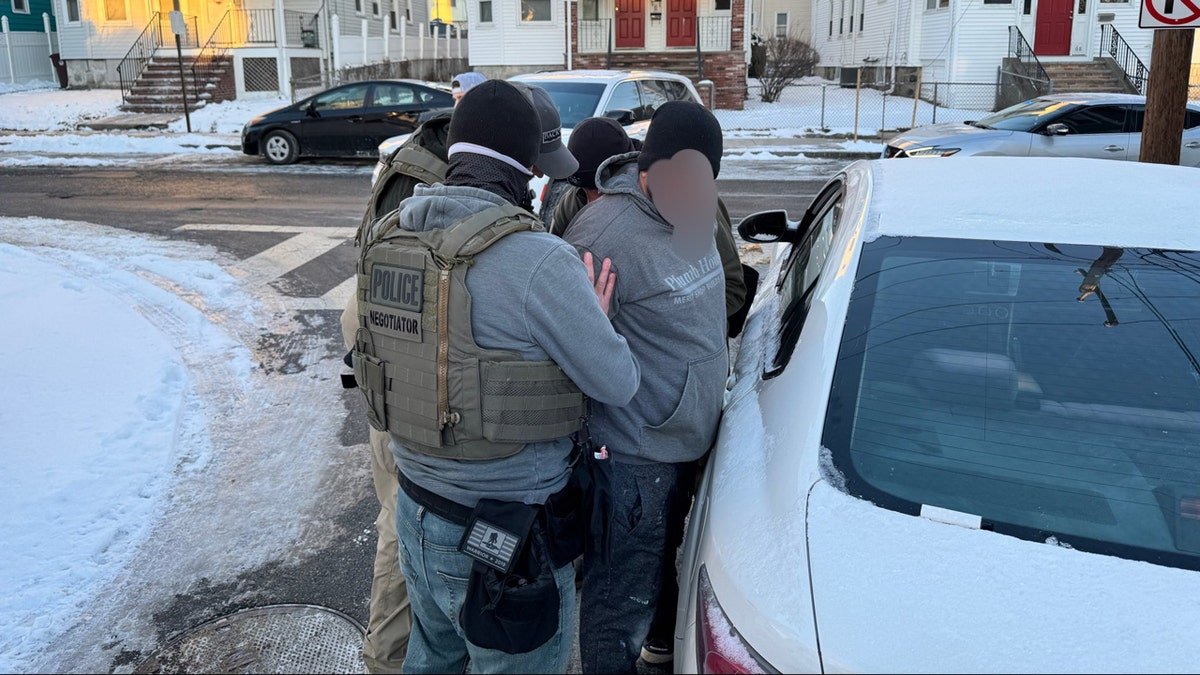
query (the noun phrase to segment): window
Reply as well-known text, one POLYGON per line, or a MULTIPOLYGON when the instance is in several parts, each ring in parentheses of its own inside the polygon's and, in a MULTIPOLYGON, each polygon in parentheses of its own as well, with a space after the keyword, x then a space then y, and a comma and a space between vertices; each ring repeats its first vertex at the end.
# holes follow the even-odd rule
POLYGON ((368 86, 364 84, 344 87, 321 94, 314 101, 314 107, 318 110, 327 110, 334 111, 339 110, 358 109, 364 107, 368 86))
POLYGON ((594 21, 599 19, 599 0, 580 0, 580 18, 584 20, 589 20, 594 21))
POLYGON ((1087 0, 1078 0, 1077 15, 1082 16, 1086 14, 1087 8, 1087 0))
POLYGON ((676 99, 672 89, 667 86, 669 84, 673 85, 678 83, 655 80, 645 80, 640 82, 643 103, 642 116, 647 119, 664 103, 676 99))
MULTIPOLYGON (((1013 0, 983 0, 983 4, 998 4, 1011 5, 1013 0)), ((1080 0, 1082 2, 1086 0, 1080 0)))
POLYGON ((944 9, 949 7, 950 0, 926 0, 926 10, 944 9))
POLYGON ((1024 0, 1023 8, 1022 10, 1022 14, 1027 16, 1032 13, 1032 0, 1024 0))
POLYGON ((14 13, 29 14, 30 12, 28 0, 13 0, 12 4, 14 13))
POLYGON ((1125 125, 1126 109, 1122 106, 1108 105, 1110 106, 1088 106, 1077 109, 1059 118, 1053 122, 1065 124, 1072 134, 1111 134, 1124 132, 1125 125))
POLYGON ((662 88, 666 93, 668 100, 679 100, 692 102, 696 102, 686 85, 681 82, 670 80, 658 80, 654 82, 662 88))
POLYGON ((838 31, 839 35, 844 34, 845 30, 845 0, 841 0, 839 7, 840 8, 839 15, 839 24, 838 31))
POLYGON ((80 0, 64 0, 65 12, 66 20, 70 23, 78 23, 80 20, 80 0))
POLYGON ((855 29, 855 0, 850 0, 849 19, 849 33, 853 34, 855 29))
POLYGON ((1101 3, 1110 4, 1128 4, 1129 0, 1100 0, 1101 3))
MULTIPOLYGON (((865 20, 865 12, 866 0, 862 0, 862 5, 860 6, 859 21, 859 31, 862 32, 864 28, 865 20)), ((882 82, 884 80, 878 80, 882 82)))
POLYGON ((717 11, 731 11, 731 0, 714 0, 714 9, 717 11))
POLYGON ((521 16, 520 18, 522 22, 548 22, 552 20, 552 0, 521 0, 521 16))
POLYGON ((609 112, 617 110, 629 110, 635 112, 635 119, 643 119, 637 114, 641 111, 642 105, 637 85, 634 81, 627 81, 619 84, 615 87, 613 91, 605 112, 609 112))
POLYGON ((829 20, 828 33, 831 38, 833 34, 834 16, 834 0, 830 0, 829 9, 829 20))
POLYGON ((394 31, 398 31, 399 29, 398 19, 396 10, 394 4, 389 10, 389 18, 391 26, 394 31))
POLYGON ((417 101, 414 89, 408 85, 390 84, 375 84, 372 95, 372 107, 399 106, 414 105, 417 101))
POLYGON ((126 0, 105 0, 104 5, 105 17, 106 21, 128 21, 128 15, 127 11, 126 0))
POLYGON ((361 14, 363 13, 363 0, 355 0, 354 4, 356 13, 361 14))
POLYGON ((837 358, 821 445, 829 449, 850 493, 882 507, 916 516, 925 504, 977 516, 982 530, 1042 542, 1052 537, 1074 549, 1194 570, 1200 568, 1200 452, 1200 279, 1191 271, 1200 266, 1200 253, 1169 250, 911 237, 883 237, 863 245, 837 358))
POLYGON ((492 23, 493 19, 492 0, 481 0, 479 3, 479 23, 492 23))
POLYGON ((371 3, 372 13, 375 17, 381 16, 380 3, 376 0, 371 3))
POLYGON ((976 121, 976 126, 983 128, 988 128, 1012 131, 1032 131, 1040 125, 1056 121, 1058 116, 1075 109, 1078 104, 1044 99, 1033 99, 1010 107, 976 121))
POLYGON ((1200 111, 1188 109, 1185 116, 1184 129, 1192 129, 1200 126, 1200 111))
POLYGON ((811 303, 813 290, 832 248, 833 238, 839 224, 843 206, 842 197, 842 185, 838 182, 827 188, 814 202, 815 206, 809 211, 816 216, 809 217, 807 213, 803 223, 808 225, 808 231, 801 243, 794 245, 790 251, 778 289, 782 309, 780 346, 773 363, 774 369, 770 374, 778 374, 787 363, 798 340, 811 303))
POLYGON ((780 38, 788 36, 788 32, 789 14, 786 12, 777 12, 775 18, 775 36, 780 38))

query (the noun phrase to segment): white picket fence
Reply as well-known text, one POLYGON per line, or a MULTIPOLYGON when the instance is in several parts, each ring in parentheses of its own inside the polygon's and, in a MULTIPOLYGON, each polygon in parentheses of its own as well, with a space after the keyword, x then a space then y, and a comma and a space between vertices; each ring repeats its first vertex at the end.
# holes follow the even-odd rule
POLYGON ((9 30, 9 22, 7 17, 0 17, 0 82, 8 82, 13 84, 39 80, 51 82, 55 81, 54 69, 49 57, 51 53, 57 52, 57 34, 49 30, 49 16, 43 13, 44 32, 13 32, 9 30))
POLYGON ((334 41, 334 69, 385 62, 455 58, 466 58, 468 54, 468 39, 458 37, 458 27, 452 24, 444 27, 440 35, 434 37, 426 23, 409 24, 402 17, 396 31, 389 24, 390 17, 385 17, 383 34, 369 25, 367 20, 346 19, 336 15, 332 16, 333 34, 342 38, 334 41), (348 33, 355 24, 361 27, 357 35, 348 33))

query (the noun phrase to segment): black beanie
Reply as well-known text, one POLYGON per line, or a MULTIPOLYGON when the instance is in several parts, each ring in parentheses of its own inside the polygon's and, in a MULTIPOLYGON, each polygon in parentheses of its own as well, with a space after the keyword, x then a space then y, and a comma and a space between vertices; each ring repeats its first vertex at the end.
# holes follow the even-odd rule
POLYGON ((638 161, 639 170, 646 171, 655 162, 661 159, 670 159, 681 150, 690 149, 697 150, 707 157, 711 165, 714 179, 719 175, 723 144, 721 127, 714 115, 700 104, 686 101, 671 101, 660 106, 652 117, 638 161))
POLYGON ((578 171, 567 179, 570 184, 589 189, 596 189, 595 176, 600 165, 611 157, 634 151, 633 143, 619 123, 611 118, 593 117, 580 122, 573 130, 570 137, 568 147, 579 163, 578 171))
POLYGON ((527 168, 536 163, 542 140, 540 121, 530 98, 508 82, 493 79, 471 88, 458 102, 451 120, 448 140, 450 154, 455 152, 454 144, 467 143, 482 147, 509 158, 527 168))

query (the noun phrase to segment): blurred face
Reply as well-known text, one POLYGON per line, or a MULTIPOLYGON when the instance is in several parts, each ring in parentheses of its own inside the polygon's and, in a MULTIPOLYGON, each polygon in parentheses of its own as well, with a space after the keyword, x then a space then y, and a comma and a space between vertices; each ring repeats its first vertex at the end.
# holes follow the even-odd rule
POLYGON ((711 165, 703 153, 688 148, 679 152, 673 158, 656 161, 650 168, 639 175, 641 186, 661 215, 673 228, 672 246, 677 254, 689 261, 695 261, 707 253, 713 242, 713 231, 717 209, 717 193, 711 165))

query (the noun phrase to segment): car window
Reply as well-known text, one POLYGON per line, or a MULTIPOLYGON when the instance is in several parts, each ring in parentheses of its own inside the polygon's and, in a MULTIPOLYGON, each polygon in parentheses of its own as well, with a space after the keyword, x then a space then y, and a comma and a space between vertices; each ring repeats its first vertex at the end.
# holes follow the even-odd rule
POLYGON ((1200 253, 1182 251, 913 237, 879 237, 862 248, 835 367, 822 441, 851 493, 882 507, 916 515, 927 505, 978 517, 980 529, 1094 552, 1192 569, 1200 568, 1200 376, 1200 253))
POLYGON ((454 104, 452 95, 439 91, 432 90, 418 89, 418 97, 421 104, 431 108, 444 107, 453 107, 454 104))
POLYGON ((1200 127, 1200 111, 1188 109, 1185 115, 1184 129, 1190 129, 1200 127))
POLYGON ((1125 126, 1126 110, 1125 106, 1113 105, 1082 106, 1055 120, 1055 122, 1065 124, 1072 134, 1102 134, 1123 133, 1125 126))
POLYGON ((640 115, 642 105, 636 81, 627 81, 619 84, 614 88, 605 112, 624 109, 634 111, 636 119, 643 119, 640 115))
POLYGON ((1127 106, 1127 116, 1126 129, 1131 132, 1136 133, 1140 133, 1144 124, 1144 115, 1145 109, 1144 105, 1127 106))
POLYGON ((669 92, 664 85, 664 82, 659 80, 642 80, 640 83, 642 90, 643 107, 642 110, 642 117, 648 120, 660 106, 672 99, 669 92))
POLYGON ((1032 131, 1037 127, 1056 120, 1058 116, 1077 107, 1078 103, 1045 99, 1033 99, 1009 107, 978 120, 975 124, 981 127, 1015 131, 1032 131))
POLYGON ((557 81, 527 80, 530 84, 535 84, 548 92, 559 112, 562 128, 572 128, 583 120, 597 115, 597 109, 605 90, 605 85, 596 83, 564 82, 557 81))
POLYGON ((314 107, 318 110, 339 110, 363 108, 369 86, 364 84, 344 87, 326 92, 317 96, 314 100, 314 107))
POLYGON ((414 88, 408 85, 388 83, 383 83, 374 85, 372 105, 376 107, 389 106, 403 106, 415 104, 418 100, 414 88))
POLYGON ((843 208, 843 193, 841 183, 836 183, 817 198, 808 232, 801 243, 794 245, 785 264, 778 286, 782 311, 780 346, 773 363, 775 374, 785 367, 797 342, 810 306, 813 292, 832 248, 833 239, 841 219, 843 208))

